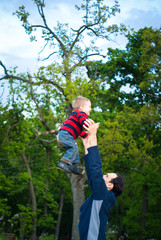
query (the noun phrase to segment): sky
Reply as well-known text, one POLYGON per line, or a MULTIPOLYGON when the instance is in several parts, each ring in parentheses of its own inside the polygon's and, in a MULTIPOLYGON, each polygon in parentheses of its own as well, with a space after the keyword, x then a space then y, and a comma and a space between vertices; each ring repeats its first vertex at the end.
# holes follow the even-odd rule
MULTIPOLYGON (((40 23, 40 17, 38 16, 36 7, 33 4, 33 0, 0 0, 0 31, 1 35, 0 40, 0 60, 5 64, 7 68, 11 68, 17 66, 20 72, 33 71, 38 67, 42 65, 48 64, 48 62, 42 62, 38 61, 39 56, 43 56, 39 54, 42 49, 43 45, 41 38, 39 37, 37 42, 31 42, 29 37, 22 26, 20 20, 12 13, 17 10, 20 5, 25 5, 27 9, 31 12, 31 19, 32 23, 40 23)), ((136 31, 147 26, 147 27, 160 28, 161 26, 161 4, 160 0, 144 0, 140 1, 136 0, 118 0, 120 5, 121 13, 117 14, 117 16, 110 20, 112 24, 113 23, 123 23, 135 29, 136 31)), ((64 23, 69 23, 69 26, 75 27, 79 26, 81 17, 78 13, 74 8, 75 4, 80 4, 81 0, 61 0, 57 1, 51 0, 45 0, 46 8, 45 12, 48 22, 50 26, 54 26, 57 21, 64 23)), ((123 39, 119 39, 121 40, 114 47, 124 48, 126 43, 123 39)), ((104 41, 99 43, 101 47, 105 48, 113 46, 104 41)), ((112 2, 110 0, 106 0, 107 4, 112 2)), ((0 74, 4 73, 0 67, 0 74)))

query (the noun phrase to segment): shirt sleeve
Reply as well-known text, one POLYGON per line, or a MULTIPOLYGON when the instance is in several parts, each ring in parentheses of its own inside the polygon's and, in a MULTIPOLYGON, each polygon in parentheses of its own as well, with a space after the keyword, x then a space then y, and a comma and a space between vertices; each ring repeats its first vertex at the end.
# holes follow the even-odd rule
POLYGON ((89 170, 88 156, 88 154, 83 157, 84 159, 85 167, 88 180, 88 182, 91 188, 91 182, 89 170))
MULTIPOLYGON (((82 127, 83 127, 83 125, 86 119, 88 119, 88 117, 86 113, 84 112, 79 112, 77 116, 78 120, 82 127)), ((80 134, 81 137, 83 138, 87 138, 89 134, 88 133, 84 131, 84 128, 80 134)))
POLYGON ((90 186, 93 193, 95 193, 96 189, 95 190, 95 185, 99 184, 104 181, 103 178, 103 174, 101 169, 102 167, 102 165, 99 152, 98 150, 98 146, 96 146, 88 148, 88 154, 84 156, 84 159, 86 171, 88 179, 88 182, 90 186))
POLYGON ((79 123, 83 126, 84 123, 87 118, 88 120, 88 117, 86 113, 84 112, 79 112, 77 116, 79 123))
POLYGON ((85 139, 86 138, 87 138, 89 134, 83 130, 80 134, 81 137, 85 139))
POLYGON ((102 165, 100 156, 98 148, 98 146, 94 146, 89 148, 88 149, 88 155, 85 155, 84 159, 85 163, 85 166, 87 174, 89 184, 91 188, 94 199, 98 200, 102 200, 106 198, 111 202, 111 206, 116 204, 116 200, 113 192, 108 190, 106 186, 105 182, 103 178, 102 165))

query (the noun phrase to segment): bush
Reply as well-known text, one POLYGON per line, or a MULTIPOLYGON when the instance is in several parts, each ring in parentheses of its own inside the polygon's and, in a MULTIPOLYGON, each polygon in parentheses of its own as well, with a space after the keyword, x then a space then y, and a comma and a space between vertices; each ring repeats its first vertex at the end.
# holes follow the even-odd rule
MULTIPOLYGON (((50 235, 45 234, 41 236, 40 239, 41 240, 55 240, 55 236, 53 235, 54 234, 50 235)), ((0 238, 0 240, 1 240, 1 239, 0 238)))
POLYGON ((8 240, 5 236, 4 234, 0 234, 0 240, 8 240))

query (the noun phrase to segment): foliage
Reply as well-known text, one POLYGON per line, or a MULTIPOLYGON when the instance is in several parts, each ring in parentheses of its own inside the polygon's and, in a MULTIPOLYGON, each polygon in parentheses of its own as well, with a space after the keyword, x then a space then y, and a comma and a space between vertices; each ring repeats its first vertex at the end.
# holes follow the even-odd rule
POLYGON ((45 234, 41 236, 40 235, 40 240, 55 240, 55 238, 53 234, 51 235, 45 234))
POLYGON ((82 60, 86 60, 90 55, 100 55, 100 49, 95 47, 95 43, 98 38, 110 40, 110 33, 116 33, 120 31, 126 31, 126 27, 122 24, 119 26, 115 24, 111 25, 108 24, 108 20, 115 15, 120 12, 119 5, 118 1, 113 1, 108 6, 104 0, 99 0, 95 1, 91 0, 83 1, 79 5, 75 5, 76 11, 82 11, 82 20, 78 29, 69 28, 68 24, 62 24, 57 21, 57 25, 52 28, 48 25, 48 20, 44 13, 45 5, 45 1, 39 1, 33 0, 34 6, 36 6, 39 14, 42 20, 42 25, 32 24, 31 25, 30 14, 26 9, 25 6, 21 6, 14 14, 19 18, 27 34, 31 35, 31 41, 36 40, 36 36, 35 31, 41 28, 42 32, 41 35, 45 42, 50 45, 53 49, 57 49, 57 45, 59 50, 51 53, 49 56, 59 53, 59 57, 63 55, 64 66, 67 66, 69 64, 72 66, 73 61, 79 65, 77 66, 82 65, 82 60), (81 43, 87 35, 91 40, 89 46, 84 45, 84 48, 81 43))
MULTIPOLYGON (((144 239, 146 237, 160 236, 160 232, 155 230, 155 227, 152 231, 152 218, 150 212, 154 207, 151 199, 157 199, 155 203, 160 209, 158 198, 160 195, 160 188, 158 184, 160 180, 159 172, 160 164, 158 161, 158 156, 160 156, 160 141, 158 137, 154 144, 153 140, 156 130, 160 121, 160 114, 154 106, 149 106, 145 105, 140 110, 140 112, 134 112, 133 109, 125 106, 124 110, 118 114, 112 121, 107 120, 105 124, 105 129, 102 130, 102 136, 99 141, 102 159, 104 168, 105 168, 112 172, 116 170, 124 176, 125 176, 125 191, 118 204, 118 212, 119 210, 119 205, 122 209, 120 215, 120 223, 128 235, 130 239, 136 239, 136 235, 144 235, 144 239), (156 158, 156 145, 158 149, 157 156, 156 158), (124 216, 122 216, 122 212, 124 212, 124 216), (148 226, 151 226, 150 231, 148 226), (152 190, 153 195, 150 194, 152 190)), ((114 219, 112 222, 116 224, 114 219)), ((160 135, 159 131, 156 132, 160 135)), ((121 234, 119 230, 119 234, 121 234)))
POLYGON ((8 239, 4 236, 6 235, 0 234, 0 240, 6 240, 8 239))
POLYGON ((88 70, 88 75, 93 79, 100 79, 102 83, 101 82, 101 87, 98 91, 99 96, 101 100, 99 103, 103 104, 103 101, 106 101, 103 107, 103 111, 109 109, 110 111, 117 110, 121 110, 123 105, 125 104, 132 107, 136 109, 143 105, 147 103, 158 104, 160 103, 161 94, 160 73, 160 52, 161 38, 160 29, 145 28, 131 34, 127 35, 128 42, 125 50, 115 49, 108 49, 108 60, 106 64, 100 61, 92 62, 87 62, 88 70))
MULTIPOLYGON (((89 57, 96 55, 101 56, 101 50, 96 48, 95 41, 102 38, 109 39, 110 33, 126 30, 123 25, 119 27, 115 25, 109 26, 107 20, 119 11, 119 6, 116 0, 113 6, 106 6, 103 1, 87 1, 76 8, 84 13, 82 24, 77 30, 69 28, 68 24, 57 23, 53 28, 49 28, 44 12, 45 5, 44 1, 32 0, 35 5, 42 20, 42 25, 30 24, 30 15, 22 5, 16 13, 28 34, 35 40, 34 34, 40 27, 45 44, 49 43, 53 51, 48 57, 52 56, 57 52, 60 62, 40 67, 35 74, 17 74, 16 68, 8 71, 1 61, 0 66, 4 69, 4 76, 0 80, 8 80, 10 90, 6 106, 0 105, 0 190, 1 198, 0 203, 1 227, 3 232, 9 230, 19 236, 20 232, 25 238, 29 238, 33 229, 33 219, 37 216, 37 236, 46 240, 53 239, 57 221, 60 197, 62 186, 65 193, 60 234, 60 238, 70 236, 73 215, 72 194, 69 177, 57 169, 57 164, 62 155, 62 151, 56 143, 56 135, 59 127, 72 111, 71 102, 78 95, 83 95, 91 99, 93 109, 90 117, 95 121, 100 123, 98 134, 98 143, 103 165, 103 171, 118 172, 125 178, 125 192, 117 201, 117 206, 112 210, 107 231, 107 239, 138 239, 160 239, 161 211, 160 205, 161 193, 160 181, 161 135, 160 127, 161 117, 160 52, 161 46, 160 29, 145 28, 127 35, 128 43, 125 50, 115 49, 108 49, 108 62, 97 61, 90 62, 89 57), (33 211, 33 200, 30 187, 31 182, 35 193, 36 211, 33 211), (82 47, 83 38, 88 35, 91 39, 90 45, 82 47), (26 158, 26 163, 22 157, 22 151, 26 158)), ((83 148, 80 140, 78 140, 80 152, 83 156, 83 148)), ((86 196, 89 196, 89 189, 86 189, 86 196)))

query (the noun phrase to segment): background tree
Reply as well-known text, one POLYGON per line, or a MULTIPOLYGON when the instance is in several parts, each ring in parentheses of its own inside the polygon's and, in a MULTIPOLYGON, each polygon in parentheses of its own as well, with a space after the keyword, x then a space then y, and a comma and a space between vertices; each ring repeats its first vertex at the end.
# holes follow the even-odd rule
POLYGON ((147 103, 158 104, 161 102, 161 85, 160 80, 161 76, 160 63, 161 56, 160 52, 161 40, 161 29, 144 28, 132 34, 128 34, 127 37, 128 42, 125 50, 115 49, 109 48, 107 53, 108 57, 108 61, 106 63, 100 62, 93 62, 92 64, 88 63, 88 75, 93 79, 100 79, 102 83, 99 91, 99 95, 102 100, 101 105, 104 100, 106 100, 104 105, 103 110, 109 109, 111 111, 115 109, 121 110, 124 103, 134 108, 138 108, 147 103), (101 91, 101 89, 105 90, 107 91, 101 91))
MULTIPOLYGON (((160 38, 160 29, 145 28, 141 29, 137 32, 127 36, 128 42, 125 50, 115 49, 109 49, 108 53, 109 59, 108 63, 96 62, 88 62, 88 75, 97 80, 97 82, 99 78, 102 84, 98 91, 98 102, 94 103, 104 112, 106 110, 111 112, 109 119, 104 124, 104 128, 102 131, 102 139, 100 139, 102 159, 104 159, 104 165, 112 170, 115 169, 125 175, 126 183, 126 189, 122 199, 119 202, 117 212, 124 208, 124 217, 116 220, 120 222, 121 228, 114 227, 116 238, 117 240, 121 234, 126 239, 128 233, 129 239, 136 239, 138 235, 140 239, 153 238, 160 239, 160 230, 156 231, 148 228, 149 225, 153 226, 149 218, 151 210, 151 191, 156 193, 152 196, 156 199, 157 206, 159 193, 158 188, 160 163, 158 163, 158 156, 160 156, 160 131, 160 103, 161 99, 160 72, 160 54, 158 50, 161 43, 160 38), (123 92, 122 87, 126 87, 129 92, 123 92), (152 179, 155 174, 156 180, 152 179), (124 111, 121 114, 120 110, 124 111), (104 147, 106 144, 106 150, 104 147), (130 108, 124 107, 129 106, 130 108)), ((156 223, 157 226, 158 222, 154 216, 156 223)))

